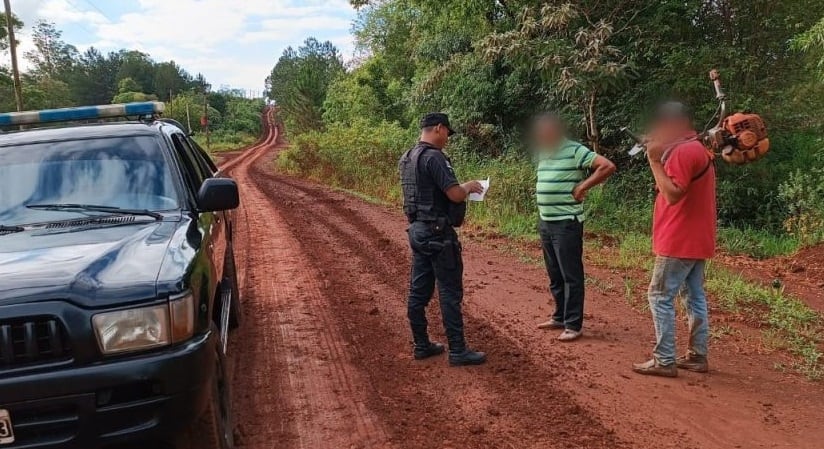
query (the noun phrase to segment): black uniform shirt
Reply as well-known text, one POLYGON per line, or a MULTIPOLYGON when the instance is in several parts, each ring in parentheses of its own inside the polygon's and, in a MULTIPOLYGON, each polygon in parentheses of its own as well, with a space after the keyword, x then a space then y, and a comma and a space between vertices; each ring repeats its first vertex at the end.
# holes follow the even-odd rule
POLYGON ((434 199, 434 209, 444 214, 447 213, 450 201, 445 192, 450 188, 459 184, 449 159, 442 151, 437 149, 429 144, 420 141, 418 145, 427 147, 431 149, 422 153, 419 162, 421 170, 419 173, 419 183, 425 184, 430 183, 436 188, 433 189, 434 199))

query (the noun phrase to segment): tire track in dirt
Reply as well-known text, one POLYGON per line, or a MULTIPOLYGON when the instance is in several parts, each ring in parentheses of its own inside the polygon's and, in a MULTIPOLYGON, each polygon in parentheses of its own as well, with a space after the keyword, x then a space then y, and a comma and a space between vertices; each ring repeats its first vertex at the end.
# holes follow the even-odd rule
MULTIPOLYGON (((245 326, 233 338, 238 435, 242 448, 505 448, 641 448, 818 448, 824 430, 816 429, 820 416, 820 388, 773 371, 763 357, 743 356, 713 345, 713 373, 707 376, 686 374, 677 380, 639 378, 628 373, 629 363, 651 346, 649 317, 632 311, 624 301, 596 291, 589 292, 587 336, 578 345, 558 345, 549 334, 534 331, 534 323, 546 309, 545 274, 494 249, 468 244, 465 311, 468 341, 491 354, 487 366, 449 369, 444 357, 417 363, 410 358, 411 343, 404 310, 409 264, 400 215, 313 183, 276 174, 271 160, 278 149, 271 139, 229 162, 242 189, 243 205, 238 215, 248 216, 242 231, 249 273, 244 283, 245 326)), ((433 338, 443 338, 437 306, 432 305, 429 316, 433 338)))
POLYGON ((271 135, 258 146, 251 148, 246 154, 230 162, 229 168, 240 186, 243 204, 237 215, 239 222, 236 238, 244 254, 238 258, 247 262, 241 281, 246 325, 233 337, 236 428, 238 446, 252 448, 387 448, 385 433, 357 396, 363 387, 356 371, 352 368, 343 339, 338 334, 337 325, 327 312, 320 290, 321 279, 308 264, 296 240, 287 227, 276 225, 283 222, 278 212, 269 207, 266 199, 247 179, 249 166, 268 150, 276 138, 271 135))
MULTIPOLYGON (((326 281, 323 289, 338 321, 344 324, 344 333, 355 353, 359 367, 370 381, 369 407, 383 419, 397 447, 420 448, 460 447, 465 448, 612 448, 629 447, 554 384, 555 373, 536 364, 512 341, 478 320, 468 320, 468 327, 477 329, 472 337, 494 352, 497 359, 485 367, 464 369, 447 368, 444 357, 423 364, 411 361, 403 302, 408 276, 406 254, 367 223, 340 206, 335 199, 325 195, 322 188, 305 188, 295 181, 272 174, 268 156, 251 169, 252 179, 258 188, 268 194, 272 208, 278 209, 291 228, 303 230, 300 243, 326 281)), ((434 314, 431 318, 433 331, 440 327, 434 314)))

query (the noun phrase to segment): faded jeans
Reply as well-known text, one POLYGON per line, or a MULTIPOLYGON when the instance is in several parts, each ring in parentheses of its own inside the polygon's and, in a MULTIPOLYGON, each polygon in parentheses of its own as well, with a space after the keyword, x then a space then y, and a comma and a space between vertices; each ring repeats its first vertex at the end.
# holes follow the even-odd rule
POLYGON ((656 334, 656 344, 652 353, 659 364, 667 366, 676 362, 676 314, 674 301, 683 286, 687 288, 682 298, 688 318, 689 330, 689 354, 706 356, 708 351, 709 329, 707 303, 703 285, 706 261, 700 260, 682 259, 658 256, 655 261, 652 278, 648 293, 648 297, 656 334))

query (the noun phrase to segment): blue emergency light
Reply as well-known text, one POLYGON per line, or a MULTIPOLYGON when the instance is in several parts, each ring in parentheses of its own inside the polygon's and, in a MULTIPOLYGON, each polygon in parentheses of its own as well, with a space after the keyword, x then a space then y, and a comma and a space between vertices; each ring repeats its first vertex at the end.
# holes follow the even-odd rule
POLYGON ((162 113, 165 108, 164 103, 153 101, 151 102, 136 102, 132 103, 77 107, 70 108, 4 113, 0 114, 0 126, 19 125, 24 125, 81 120, 89 120, 133 116, 151 116, 162 113))

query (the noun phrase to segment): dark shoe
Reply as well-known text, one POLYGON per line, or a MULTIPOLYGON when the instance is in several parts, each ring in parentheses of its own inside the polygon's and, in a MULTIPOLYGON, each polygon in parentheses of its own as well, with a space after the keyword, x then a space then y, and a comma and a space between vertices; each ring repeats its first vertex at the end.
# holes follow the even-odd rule
POLYGON ((548 320, 548 321, 540 323, 537 327, 544 330, 551 330, 564 329, 565 326, 564 323, 553 319, 548 320))
POLYGON ((449 365, 454 366, 479 365, 485 363, 486 359, 486 355, 484 352, 474 351, 467 349, 459 352, 454 352, 450 351, 449 358, 449 365))
POLYGON ((560 342, 572 342, 582 337, 582 331, 577 331, 569 329, 565 329, 557 338, 560 342))
POLYGON ((699 373, 705 373, 709 372, 707 357, 700 355, 689 353, 687 355, 680 357, 675 361, 678 368, 699 373))
POLYGON ((417 360, 422 360, 431 357, 439 355, 444 353, 445 349, 444 345, 440 343, 434 342, 430 342, 428 346, 422 347, 415 346, 414 353, 414 358, 417 360))
POLYGON ((646 362, 633 365, 633 371, 639 374, 645 375, 665 377, 677 377, 678 373, 675 363, 668 365, 661 365, 654 359, 653 359, 646 362))

